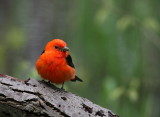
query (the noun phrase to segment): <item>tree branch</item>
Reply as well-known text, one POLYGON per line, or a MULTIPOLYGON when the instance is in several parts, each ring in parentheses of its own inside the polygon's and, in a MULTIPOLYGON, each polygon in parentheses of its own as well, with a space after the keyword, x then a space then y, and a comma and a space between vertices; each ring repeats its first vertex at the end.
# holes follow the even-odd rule
POLYGON ((94 116, 101 117, 117 117, 119 116, 115 115, 109 110, 101 107, 84 98, 75 95, 71 93, 58 88, 53 85, 48 83, 44 81, 38 81, 34 79, 30 79, 27 81, 21 81, 15 78, 6 75, 0 74, 0 117, 71 117, 96 117, 94 116))

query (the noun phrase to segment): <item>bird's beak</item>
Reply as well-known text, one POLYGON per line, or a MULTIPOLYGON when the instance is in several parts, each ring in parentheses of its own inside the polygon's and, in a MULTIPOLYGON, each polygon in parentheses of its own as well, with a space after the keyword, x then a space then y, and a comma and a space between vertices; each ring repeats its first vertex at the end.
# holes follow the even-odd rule
POLYGON ((66 45, 63 49, 62 47, 61 50, 65 52, 70 50, 69 49, 66 45))

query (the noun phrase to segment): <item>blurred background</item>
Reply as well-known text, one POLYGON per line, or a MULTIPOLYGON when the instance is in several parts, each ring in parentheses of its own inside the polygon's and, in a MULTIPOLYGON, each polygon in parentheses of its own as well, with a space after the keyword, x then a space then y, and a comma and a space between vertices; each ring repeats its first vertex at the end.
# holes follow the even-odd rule
POLYGON ((77 75, 85 81, 82 83, 77 83, 69 82, 65 83, 65 89, 78 95, 87 98, 97 104, 110 109, 121 117, 160 117, 160 111, 160 60, 160 0, 123 0, 119 1, 115 0, 46 0, 0 0, 0 73, 7 74, 22 79, 28 79, 29 77, 39 79, 40 78, 35 69, 35 63, 47 42, 55 38, 60 38, 67 42, 77 71, 77 75))

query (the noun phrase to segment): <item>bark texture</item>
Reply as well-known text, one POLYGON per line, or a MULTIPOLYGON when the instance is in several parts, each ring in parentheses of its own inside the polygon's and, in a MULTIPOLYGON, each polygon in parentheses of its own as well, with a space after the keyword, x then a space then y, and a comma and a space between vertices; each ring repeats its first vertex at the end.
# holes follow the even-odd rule
POLYGON ((30 79, 26 81, 21 81, 15 78, 6 75, 0 74, 0 117, 118 117, 118 116, 114 114, 109 110, 101 107, 93 103, 87 99, 77 96, 76 95, 58 88, 52 84, 47 83, 49 82, 42 81, 38 81, 34 79, 30 79))

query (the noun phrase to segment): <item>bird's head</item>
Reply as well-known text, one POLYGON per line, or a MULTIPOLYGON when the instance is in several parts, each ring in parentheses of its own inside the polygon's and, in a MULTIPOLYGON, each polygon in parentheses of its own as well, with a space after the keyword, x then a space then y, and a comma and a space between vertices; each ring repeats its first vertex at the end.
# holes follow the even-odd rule
POLYGON ((46 48, 45 46, 45 50, 49 51, 62 52, 64 53, 70 50, 69 49, 67 46, 67 45, 63 40, 59 39, 55 39, 47 43, 46 48))

